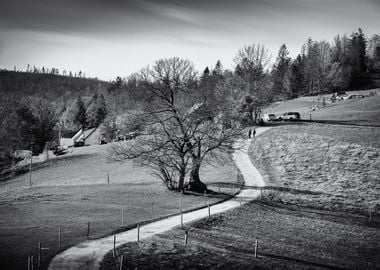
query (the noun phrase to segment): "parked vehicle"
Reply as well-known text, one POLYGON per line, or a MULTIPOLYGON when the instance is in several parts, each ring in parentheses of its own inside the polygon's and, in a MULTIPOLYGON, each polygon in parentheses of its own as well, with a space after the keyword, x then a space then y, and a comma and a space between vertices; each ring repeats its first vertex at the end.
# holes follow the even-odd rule
POLYGON ((262 118, 265 122, 274 121, 276 120, 276 118, 275 114, 264 114, 263 118, 262 118))
POLYGON ((126 140, 134 139, 139 135, 138 131, 133 131, 135 132, 131 132, 125 135, 126 140))
POLYGON ((53 152, 56 156, 63 155, 69 152, 69 150, 67 146, 63 146, 57 145, 53 148, 53 152))
POLYGON ((287 112, 283 114, 278 117, 277 119, 281 121, 284 120, 290 120, 288 121, 296 120, 300 120, 300 114, 297 112, 287 112))
POLYGON ((353 95, 349 95, 346 99, 352 99, 365 98, 365 96, 363 95, 359 95, 351 94, 353 95))
POLYGON ((333 95, 332 97, 336 100, 343 100, 347 98, 348 96, 346 92, 342 91, 341 91, 339 92, 338 92, 334 94, 333 95))

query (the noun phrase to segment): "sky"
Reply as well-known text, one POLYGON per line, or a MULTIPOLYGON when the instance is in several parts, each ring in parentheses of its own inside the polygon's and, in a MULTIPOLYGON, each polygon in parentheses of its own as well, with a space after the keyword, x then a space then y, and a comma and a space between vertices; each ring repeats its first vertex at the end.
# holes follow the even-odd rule
POLYGON ((308 39, 332 41, 337 34, 350 34, 360 27, 368 37, 380 32, 380 0, 191 0, 17 0, 0 0, 0 68, 25 70, 28 64, 48 68, 54 67, 60 70, 82 71, 89 77, 97 77, 104 80, 114 80, 117 76, 126 77, 159 59, 176 56, 190 60, 200 72, 207 66, 212 67, 219 59, 225 68, 230 69, 234 67, 233 59, 239 49, 245 45, 262 44, 268 49, 274 61, 281 45, 286 43, 291 57, 295 57, 300 51, 302 45, 308 39))

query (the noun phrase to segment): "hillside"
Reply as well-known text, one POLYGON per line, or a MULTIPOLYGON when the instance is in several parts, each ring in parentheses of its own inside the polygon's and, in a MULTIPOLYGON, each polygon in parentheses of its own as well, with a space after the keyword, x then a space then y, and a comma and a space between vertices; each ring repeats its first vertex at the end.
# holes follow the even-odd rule
POLYGON ((263 136, 258 137, 252 145, 250 152, 252 160, 264 177, 271 195, 271 200, 282 203, 301 205, 313 208, 341 211, 348 211, 365 214, 370 206, 375 213, 380 211, 380 201, 378 195, 380 172, 379 144, 380 128, 376 127, 341 126, 317 124, 302 124, 295 125, 286 125, 273 128, 263 136))
POLYGON ((80 96, 90 95, 94 93, 105 91, 109 87, 110 83, 96 79, 79 77, 73 77, 50 74, 32 73, 1 70, 0 73, 0 93, 5 94, 12 94, 17 96, 22 95, 33 95, 43 97, 51 101, 55 101, 59 98, 66 98, 71 99, 80 96))
POLYGON ((310 120, 310 108, 314 109, 311 114, 311 119, 324 121, 327 120, 343 122, 354 124, 376 125, 380 125, 380 89, 372 89, 374 90, 352 91, 346 93, 349 95, 354 94, 367 95, 371 92, 377 92, 376 96, 362 98, 360 99, 349 99, 341 101, 337 101, 336 103, 330 103, 331 94, 320 97, 301 97, 296 99, 275 103, 268 107, 263 111, 266 113, 273 113, 277 115, 291 111, 299 112, 301 115, 301 119, 306 120, 310 120), (323 106, 323 98, 325 98, 326 104, 323 106))

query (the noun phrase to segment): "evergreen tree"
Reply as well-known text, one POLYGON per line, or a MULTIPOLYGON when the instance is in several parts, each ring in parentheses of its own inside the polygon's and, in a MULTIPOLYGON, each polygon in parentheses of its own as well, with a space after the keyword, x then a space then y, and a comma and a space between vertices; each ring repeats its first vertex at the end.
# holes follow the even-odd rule
POLYGON ((107 115, 107 111, 106 102, 104 97, 102 93, 98 98, 97 101, 97 107, 96 122, 96 126, 98 126, 103 122, 107 115))
POLYGON ((98 127, 104 120, 107 114, 107 111, 105 99, 103 95, 98 96, 97 94, 94 94, 88 106, 86 114, 88 116, 86 117, 87 123, 87 127, 90 128, 98 127))
POLYGON ((214 69, 213 70, 212 75, 217 76, 222 76, 223 72, 223 67, 220 60, 218 60, 216 64, 214 69))
POLYGON ((85 129, 86 127, 87 119, 86 112, 86 108, 84 103, 81 97, 78 97, 76 104, 76 112, 74 116, 74 122, 82 128, 85 129))
POLYGON ((305 92, 305 87, 304 66, 304 57, 300 55, 298 55, 296 59, 292 62, 290 66, 289 79, 289 98, 294 98, 299 96, 303 93, 305 92))
POLYGON ((31 142, 33 145, 33 153, 41 153, 43 150, 47 141, 53 140, 53 129, 57 123, 58 117, 55 108, 47 100, 42 98, 29 97, 22 100, 17 110, 19 129, 22 138, 22 142, 25 148, 29 149, 31 142))
POLYGON ((272 71, 273 87, 273 93, 277 95, 288 95, 289 97, 289 68, 290 60, 289 53, 285 44, 283 44, 280 48, 278 54, 278 58, 277 56, 276 62, 272 71))
POLYGON ((201 81, 205 79, 210 75, 210 71, 207 65, 203 72, 201 79, 201 81))
POLYGON ((363 32, 359 27, 358 32, 356 32, 351 34, 350 44, 349 48, 349 52, 348 52, 350 60, 350 64, 352 68, 351 86, 358 84, 365 78, 365 74, 367 71, 367 61, 366 48, 367 42, 363 32))
POLYGON ((96 121, 97 115, 97 105, 98 95, 95 93, 91 99, 91 100, 87 107, 86 114, 86 127, 88 128, 92 128, 97 126, 97 119, 96 121))

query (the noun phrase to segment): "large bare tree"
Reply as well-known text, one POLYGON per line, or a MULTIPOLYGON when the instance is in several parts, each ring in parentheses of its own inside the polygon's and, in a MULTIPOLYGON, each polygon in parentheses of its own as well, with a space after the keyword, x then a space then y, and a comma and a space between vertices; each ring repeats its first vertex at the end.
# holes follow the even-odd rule
POLYGON ((248 114, 248 120, 246 124, 252 124, 257 122, 260 117, 262 106, 271 99, 271 85, 268 72, 271 57, 269 54, 267 49, 262 45, 258 45, 252 44, 244 47, 238 51, 234 59, 236 65, 235 69, 235 73, 243 79, 247 86, 248 92, 243 102, 243 111, 248 114))
POLYGON ((227 151, 232 149, 232 142, 240 133, 240 129, 233 129, 224 125, 215 107, 211 108, 197 99, 196 89, 197 79, 193 64, 187 60, 176 57, 157 61, 152 67, 148 67, 142 70, 139 75, 139 84, 145 96, 145 106, 141 106, 141 111, 139 117, 144 116, 147 133, 141 136, 137 137, 135 141, 115 144, 112 149, 113 158, 117 160, 133 159, 141 165, 150 167, 163 181, 169 189, 176 189, 183 190, 185 186, 185 177, 189 173, 189 179, 188 188, 201 192, 207 188, 200 180, 199 171, 206 157, 215 155, 217 151, 227 151))

